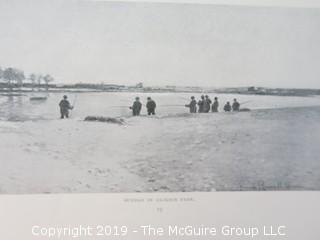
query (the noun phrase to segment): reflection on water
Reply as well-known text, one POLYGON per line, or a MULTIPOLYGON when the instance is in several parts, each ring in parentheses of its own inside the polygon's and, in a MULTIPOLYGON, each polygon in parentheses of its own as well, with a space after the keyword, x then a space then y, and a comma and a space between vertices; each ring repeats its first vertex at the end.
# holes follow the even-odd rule
MULTIPOLYGON (((201 94, 197 93, 124 93, 91 93, 87 93, 67 93, 70 103, 76 107, 71 113, 71 118, 78 119, 83 119, 89 115, 96 115, 112 117, 124 117, 132 115, 129 108, 135 97, 139 96, 144 105, 146 102, 146 97, 151 96, 157 103, 157 107, 156 111, 159 116, 167 116, 173 114, 179 114, 188 113, 188 109, 183 106, 189 102, 190 96, 194 95, 198 100, 201 94)), ((0 120, 18 121, 33 120, 47 120, 59 118, 59 102, 65 93, 51 93, 47 95, 39 93, 34 93, 21 96, 0 96, 0 120), (30 101, 30 97, 43 97, 47 96, 47 100, 42 100, 30 101)), ((235 97, 242 103, 246 102, 243 107, 254 109, 273 108, 308 106, 320 105, 320 97, 292 97, 270 96, 244 95, 222 94, 209 94, 212 99, 216 96, 219 98, 220 106, 220 112, 226 101, 232 101, 235 97)), ((142 111, 142 114, 146 114, 145 106, 142 111)))
POLYGON ((23 101, 24 101, 24 97, 22 96, 3 96, 5 97, 1 97, 0 106, 0 119, 3 120, 16 121, 20 121, 24 119, 28 119, 28 115, 24 112, 27 111, 26 106, 23 101))

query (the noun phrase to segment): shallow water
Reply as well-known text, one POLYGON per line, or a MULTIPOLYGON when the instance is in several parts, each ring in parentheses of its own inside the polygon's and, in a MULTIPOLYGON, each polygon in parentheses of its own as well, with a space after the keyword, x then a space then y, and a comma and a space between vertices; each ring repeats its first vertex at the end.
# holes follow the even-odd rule
MULTIPOLYGON (((93 92, 87 92, 83 93, 67 93, 70 103, 76 107, 71 113, 71 117, 75 119, 83 119, 89 115, 98 115, 112 117, 124 117, 131 116, 131 112, 129 108, 137 95, 145 105, 146 99, 150 95, 157 103, 157 107, 156 111, 157 115, 164 116, 175 114, 187 113, 188 109, 183 106, 189 102, 190 96, 194 95, 198 100, 201 94, 197 93, 143 93, 121 92, 120 93, 110 92, 99 93, 93 92)), ((59 109, 58 105, 64 93, 30 93, 23 96, 0 96, 0 120, 18 121, 33 120, 47 120, 59 118, 59 109), (30 101, 30 97, 40 97, 42 96, 48 96, 47 101, 30 101)), ((246 103, 241 106, 243 107, 254 109, 291 107, 310 106, 320 105, 320 97, 294 97, 247 95, 225 94, 209 94, 212 100, 216 95, 219 99, 221 110, 226 101, 232 102, 233 98, 237 98, 240 103, 246 103)), ((142 111, 142 114, 146 114, 145 106, 142 111)))

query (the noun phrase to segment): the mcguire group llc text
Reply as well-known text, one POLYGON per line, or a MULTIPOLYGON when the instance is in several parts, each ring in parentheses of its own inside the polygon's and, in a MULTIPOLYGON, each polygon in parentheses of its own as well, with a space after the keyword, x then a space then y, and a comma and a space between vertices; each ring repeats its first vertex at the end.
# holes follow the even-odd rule
POLYGON ((142 225, 135 227, 131 227, 124 225, 104 225, 90 226, 78 225, 80 226, 56 227, 33 226, 31 230, 32 235, 38 237, 44 237, 52 239, 60 239, 66 237, 71 237, 75 238, 79 237, 112 236, 117 236, 122 237, 136 235, 147 237, 203 237, 228 236, 249 237, 254 238, 260 236, 267 236, 272 237, 287 236, 287 229, 285 225, 277 226, 257 226, 247 227, 226 225, 219 227, 201 225, 197 226, 187 225, 183 226, 173 225, 164 226, 142 225))

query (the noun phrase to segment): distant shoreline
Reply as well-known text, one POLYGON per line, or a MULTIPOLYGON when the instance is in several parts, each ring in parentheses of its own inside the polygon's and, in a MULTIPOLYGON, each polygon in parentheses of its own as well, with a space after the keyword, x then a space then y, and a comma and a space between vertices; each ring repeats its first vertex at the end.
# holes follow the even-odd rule
POLYGON ((70 86, 60 86, 50 85, 48 86, 42 85, 38 87, 23 86, 19 88, 15 86, 11 89, 7 87, 0 87, 0 95, 5 96, 17 96, 20 94, 22 95, 28 93, 61 93, 65 92, 74 93, 83 93, 92 92, 96 93, 111 92, 153 93, 188 93, 211 94, 236 94, 247 95, 282 96, 291 96, 304 97, 313 96, 317 95, 320 96, 320 89, 300 89, 278 88, 257 88, 251 87, 247 88, 243 87, 239 88, 211 88, 189 87, 144 87, 140 88, 120 86, 116 87, 114 86, 109 88, 107 87, 91 86, 93 87, 83 87, 74 85, 70 86))

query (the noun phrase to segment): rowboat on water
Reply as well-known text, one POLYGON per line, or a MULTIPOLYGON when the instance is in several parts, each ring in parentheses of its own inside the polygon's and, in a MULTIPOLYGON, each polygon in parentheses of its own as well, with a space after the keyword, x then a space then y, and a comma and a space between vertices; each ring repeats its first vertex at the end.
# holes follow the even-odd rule
POLYGON ((43 101, 47 100, 47 97, 30 97, 30 101, 43 101))

